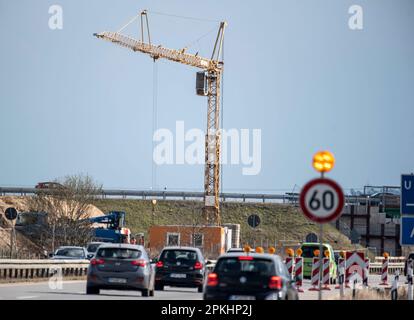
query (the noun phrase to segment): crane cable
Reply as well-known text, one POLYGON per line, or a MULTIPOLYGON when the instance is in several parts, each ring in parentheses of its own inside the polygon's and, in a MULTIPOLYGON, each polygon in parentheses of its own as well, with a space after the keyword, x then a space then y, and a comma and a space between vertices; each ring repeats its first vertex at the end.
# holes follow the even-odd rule
POLYGON ((137 19, 140 15, 139 13, 138 15, 137 15, 134 17, 122 27, 116 32, 119 33, 122 31, 137 19))
POLYGON ((156 164, 155 164, 153 156, 154 156, 155 144, 154 135, 158 125, 157 122, 157 117, 158 85, 158 67, 157 60, 154 60, 153 69, 153 110, 152 137, 152 154, 151 158, 152 168, 152 190, 155 190, 156 186, 156 164))
POLYGON ((218 20, 209 19, 193 17, 177 15, 164 13, 150 10, 147 10, 147 12, 158 15, 160 15, 172 17, 183 19, 199 21, 208 22, 221 22, 218 20))
MULTIPOLYGON (((222 131, 223 131, 224 125, 224 103, 223 105, 224 99, 223 100, 224 92, 224 67, 223 70, 221 74, 222 79, 221 80, 221 117, 220 121, 221 125, 220 124, 221 130, 222 131)), ((223 167, 221 164, 220 177, 220 190, 222 194, 223 192, 223 167)), ((221 61, 224 62, 224 41, 223 39, 221 57, 221 61)), ((220 151, 220 155, 221 159, 218 160, 221 161, 222 157, 223 157, 222 153, 220 151)), ((222 142, 223 141, 220 141, 220 145, 222 142)))

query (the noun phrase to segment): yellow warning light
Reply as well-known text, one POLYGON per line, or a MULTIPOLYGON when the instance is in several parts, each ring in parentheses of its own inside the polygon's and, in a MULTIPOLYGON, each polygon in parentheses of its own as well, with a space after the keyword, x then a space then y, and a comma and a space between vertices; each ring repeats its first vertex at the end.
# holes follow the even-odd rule
POLYGON ((383 256, 386 260, 389 256, 389 253, 388 252, 384 252, 383 255, 383 256))
POLYGON ((339 253, 341 257, 341 258, 345 258, 346 252, 344 251, 340 251, 340 253, 339 253))
POLYGON ((259 247, 261 246, 257 247, 256 246, 255 252, 258 253, 264 253, 264 251, 263 247, 259 247))
POLYGON ((294 250, 291 248, 287 248, 285 251, 285 252, 289 257, 293 257, 294 255, 294 250))
POLYGON ((296 251, 297 256, 300 257, 301 257, 301 256, 303 252, 301 248, 298 248, 296 251))
POLYGON ((330 253, 329 250, 325 250, 324 253, 325 257, 328 258, 330 257, 330 253))
POLYGON ((320 254, 320 250, 317 249, 313 251, 315 257, 319 257, 320 254))
POLYGON ((248 245, 245 245, 243 249, 244 252, 246 253, 250 253, 251 249, 252 248, 248 245))
POLYGON ((316 153, 313 157, 313 165, 314 169, 320 172, 328 172, 332 170, 334 166, 335 162, 335 160, 334 156, 331 152, 327 151, 321 151, 316 153))
POLYGON ((268 250, 269 254, 275 254, 276 250, 274 247, 270 247, 268 250))

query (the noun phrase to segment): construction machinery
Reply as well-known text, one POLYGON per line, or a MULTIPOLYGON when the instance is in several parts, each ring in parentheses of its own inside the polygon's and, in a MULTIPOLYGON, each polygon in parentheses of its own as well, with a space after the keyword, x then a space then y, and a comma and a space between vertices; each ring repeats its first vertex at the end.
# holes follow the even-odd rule
POLYGON ((196 83, 196 94, 202 96, 207 96, 207 129, 205 137, 205 163, 204 186, 204 203, 203 214, 206 224, 221 225, 219 198, 220 164, 220 146, 221 142, 220 129, 220 109, 221 83, 224 63, 220 57, 222 52, 226 22, 220 22, 218 31, 212 54, 210 59, 199 56, 198 53, 194 54, 187 53, 186 48, 179 50, 166 48, 160 45, 156 45, 152 44, 150 35, 147 10, 144 10, 127 24, 117 32, 110 32, 94 33, 96 37, 116 44, 148 55, 155 61, 158 59, 165 59, 201 69, 202 71, 197 72, 196 83), (141 39, 139 40, 125 35, 121 33, 123 29, 138 18, 139 16, 141 20, 141 39), (144 39, 144 31, 146 25, 147 39, 144 39))
POLYGON ((129 229, 125 227, 125 212, 116 211, 112 211, 102 216, 94 217, 86 219, 89 223, 95 223, 106 226, 93 228, 93 237, 94 241, 110 242, 115 243, 130 243, 130 235, 131 233, 129 229))

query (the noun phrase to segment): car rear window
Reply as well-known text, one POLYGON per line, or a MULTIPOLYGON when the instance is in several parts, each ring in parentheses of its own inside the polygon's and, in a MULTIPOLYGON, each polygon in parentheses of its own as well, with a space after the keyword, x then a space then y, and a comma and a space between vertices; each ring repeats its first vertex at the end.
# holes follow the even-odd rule
MULTIPOLYGON (((302 253, 302 257, 307 258, 313 258, 314 256, 314 252, 315 250, 319 250, 319 245, 304 245, 306 246, 302 246, 301 248, 303 252, 302 253)), ((328 248, 327 247, 323 247, 323 251, 328 250, 328 248)))
POLYGON ((136 259, 141 257, 142 253, 140 250, 124 248, 100 248, 102 249, 98 249, 96 256, 100 258, 127 259, 136 259))
POLYGON ((96 252, 98 248, 101 244, 100 243, 98 244, 89 244, 87 247, 87 251, 90 252, 96 252))
POLYGON ((241 260, 237 257, 234 258, 221 258, 217 263, 215 270, 215 272, 222 274, 234 274, 236 275, 242 273, 252 273, 265 276, 270 276, 275 274, 274 262, 273 261, 265 259, 241 260))
POLYGON ((72 248, 66 248, 64 249, 59 249, 56 254, 58 256, 75 257, 84 257, 84 252, 82 249, 72 248))
POLYGON ((188 250, 182 250, 178 249, 176 250, 164 250, 160 256, 160 260, 164 262, 167 266, 169 264, 174 265, 178 262, 183 266, 187 265, 192 266, 197 260, 197 253, 196 251, 188 250))

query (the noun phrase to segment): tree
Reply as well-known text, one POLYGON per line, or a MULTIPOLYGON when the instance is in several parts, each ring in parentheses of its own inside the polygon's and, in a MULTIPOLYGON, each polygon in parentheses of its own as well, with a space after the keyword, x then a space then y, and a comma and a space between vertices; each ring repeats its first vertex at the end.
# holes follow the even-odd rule
POLYGON ((40 189, 29 201, 30 210, 34 212, 42 212, 46 213, 43 221, 40 227, 40 239, 41 245, 53 251, 59 246, 64 245, 85 245, 92 238, 91 223, 86 219, 89 218, 88 211, 92 202, 102 192, 102 186, 98 185, 89 175, 74 175, 67 176, 60 181, 58 180, 47 189, 40 189))

